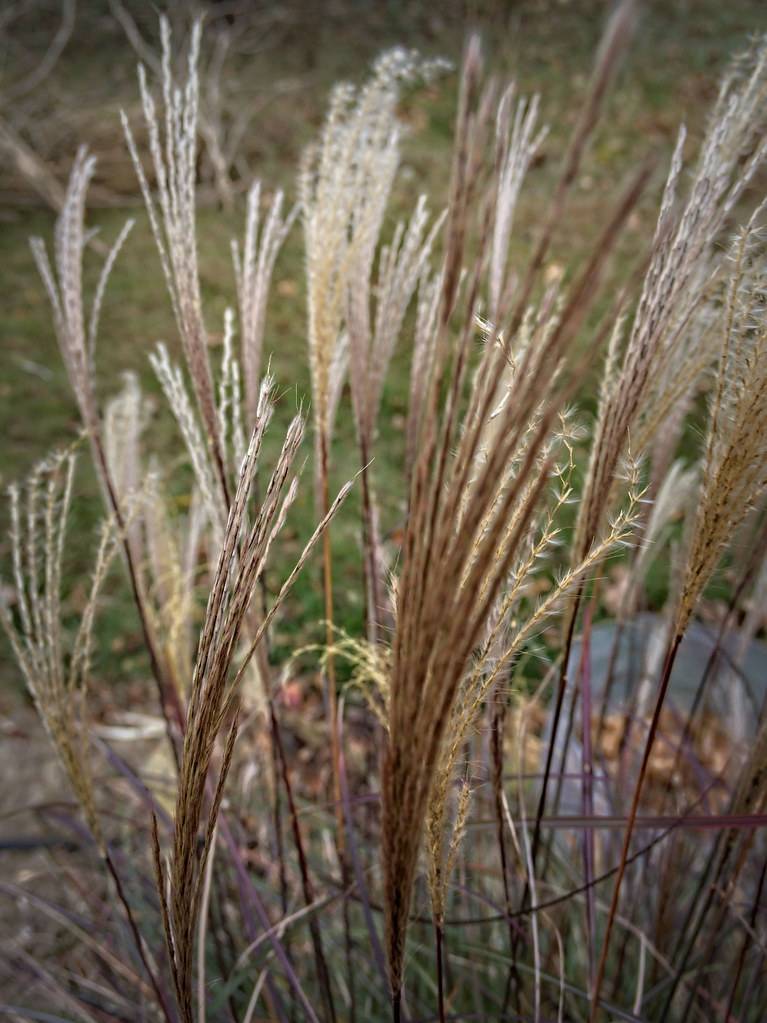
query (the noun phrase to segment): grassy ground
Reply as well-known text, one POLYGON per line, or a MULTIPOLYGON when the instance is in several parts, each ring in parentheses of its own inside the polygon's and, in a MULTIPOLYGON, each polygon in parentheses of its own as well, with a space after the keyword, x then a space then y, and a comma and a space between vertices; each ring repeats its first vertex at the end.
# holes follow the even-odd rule
MULTIPOLYGON (((296 165, 303 146, 319 129, 331 83, 341 77, 359 81, 377 51, 397 41, 457 61, 468 26, 477 24, 486 39, 493 68, 516 78, 522 91, 542 93, 542 117, 553 127, 539 165, 532 171, 515 235, 518 255, 526 252, 587 78, 606 4, 576 2, 479 4, 470 18, 456 6, 436 16, 425 3, 336 4, 307 23, 297 19, 260 53, 238 67, 244 102, 253 102, 280 79, 292 85, 265 105, 253 122, 245 153, 252 170, 270 188, 281 185, 293 196, 296 165)), ((661 0, 646 6, 631 54, 622 71, 577 189, 567 227, 555 245, 555 259, 569 269, 603 217, 605 192, 615 192, 647 151, 660 156, 653 191, 633 219, 614 273, 616 283, 640 255, 653 223, 654 202, 677 126, 684 119, 696 138, 729 55, 745 45, 749 34, 767 27, 761 0, 661 0)), ((127 214, 138 220, 116 268, 105 302, 97 362, 102 395, 116 391, 121 371, 134 370, 157 400, 157 414, 149 434, 151 447, 169 450, 176 439, 145 356, 159 338, 177 346, 170 308, 146 222, 136 204, 132 174, 118 132, 117 109, 136 109, 135 57, 97 3, 84 14, 91 35, 76 32, 49 85, 73 114, 56 128, 60 140, 51 161, 62 178, 78 140, 90 142, 101 161, 100 184, 120 194, 129 209, 94 209, 90 220, 111 241, 127 214), (94 45, 92 32, 99 32, 104 45, 94 45)), ((53 216, 45 210, 8 205, 0 211, 0 342, 5 368, 0 383, 0 474, 3 484, 21 475, 52 446, 70 441, 78 434, 76 414, 55 346, 46 304, 26 241, 31 234, 50 238, 53 216)), ((455 101, 456 76, 447 76, 427 89, 415 89, 402 106, 408 128, 393 214, 404 215, 422 190, 437 209, 444 194, 455 101)), ((305 301, 300 228, 295 228, 277 264, 265 344, 284 395, 272 440, 309 389, 305 353, 305 301)), ((376 452, 375 475, 386 533, 396 529, 403 516, 401 465, 408 357, 403 345, 387 385, 382 416, 385 432, 376 452)), ((220 331, 224 307, 234 299, 228 239, 241 231, 242 209, 228 215, 210 206, 200 211, 199 228, 202 279, 208 325, 214 338, 220 331)), ((115 574, 102 619, 96 671, 117 680, 144 672, 138 631, 124 628, 132 609, 121 580, 115 574)), ((333 532, 338 616, 343 627, 356 631, 362 622, 356 507, 353 501, 333 532)), ((323 616, 317 568, 305 573, 275 634, 275 657, 318 635, 309 627, 323 616)), ((100 503, 84 457, 67 555, 72 579, 83 578, 100 503)), ((277 585, 281 567, 301 546, 313 520, 311 473, 307 470, 302 496, 268 584, 277 585)), ((358 466, 347 398, 340 411, 333 461, 335 482, 340 485, 358 466)), ((1 687, 17 681, 4 646, 0 650, 1 687)), ((27 51, 45 45, 43 28, 25 27, 27 51)), ((82 595, 75 585, 69 607, 75 615, 82 595)), ((139 23, 151 32, 153 20, 144 12, 139 23)), ((91 257, 91 278, 100 260, 91 257)))

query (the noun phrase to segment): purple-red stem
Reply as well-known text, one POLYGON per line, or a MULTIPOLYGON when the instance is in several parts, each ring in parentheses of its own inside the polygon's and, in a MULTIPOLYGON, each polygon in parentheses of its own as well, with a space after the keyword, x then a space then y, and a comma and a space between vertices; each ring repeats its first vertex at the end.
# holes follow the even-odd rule
POLYGON ((678 631, 669 644, 659 689, 651 721, 639 774, 634 790, 616 879, 613 891, 594 988, 589 1023, 596 1023, 602 983, 604 979, 610 940, 617 912, 621 887, 628 861, 630 845, 643 785, 660 719, 660 714, 668 687, 674 663, 682 636, 678 631))

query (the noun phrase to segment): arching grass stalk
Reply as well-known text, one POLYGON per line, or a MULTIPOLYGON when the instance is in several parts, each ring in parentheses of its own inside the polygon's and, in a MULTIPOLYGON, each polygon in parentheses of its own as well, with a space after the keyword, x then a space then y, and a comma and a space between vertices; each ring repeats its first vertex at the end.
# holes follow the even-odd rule
MULTIPOLYGON (((727 77, 722 86, 683 206, 678 210, 677 195, 681 178, 685 128, 680 130, 661 204, 648 267, 628 341, 620 354, 620 330, 614 333, 602 383, 596 425, 571 554, 576 561, 591 542, 612 501, 614 470, 642 416, 648 413, 648 403, 660 380, 669 380, 665 395, 652 403, 665 408, 680 376, 686 387, 702 365, 693 345, 689 350, 690 359, 675 374, 668 374, 669 361, 684 333, 710 289, 712 275, 719 271, 719 262, 713 246, 735 204, 753 178, 767 151, 767 140, 760 137, 761 108, 767 88, 767 59, 759 53, 744 70, 727 77), (752 154, 744 163, 740 160, 744 151, 752 154)), ((567 682, 570 654, 581 597, 578 592, 565 619, 565 642, 551 732, 552 747, 556 739, 567 682)), ((539 817, 544 809, 551 762, 550 752, 539 805, 539 817)))
POLYGON ((738 234, 730 250, 731 272, 727 283, 721 313, 721 353, 711 408, 698 500, 687 543, 685 573, 671 621, 665 656, 641 763, 634 789, 606 926, 592 1000, 591 1021, 595 1023, 613 927, 643 787, 671 675, 679 647, 698 600, 719 561, 726 544, 754 506, 767 483, 767 439, 761 426, 767 413, 767 321, 762 300, 765 278, 759 227, 765 205, 761 205, 738 234))

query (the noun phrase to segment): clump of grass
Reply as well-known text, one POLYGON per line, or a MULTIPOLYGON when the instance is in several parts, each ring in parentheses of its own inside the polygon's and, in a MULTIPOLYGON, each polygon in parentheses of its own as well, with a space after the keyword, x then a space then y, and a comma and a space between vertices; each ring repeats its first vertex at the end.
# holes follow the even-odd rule
POLYGON ((97 600, 118 545, 114 521, 104 522, 96 551, 90 590, 73 639, 65 636, 62 605, 63 560, 68 517, 73 491, 75 456, 72 452, 53 455, 35 468, 28 481, 23 514, 19 488, 10 487, 12 557, 19 621, 16 625, 5 605, 0 605, 0 622, 8 637, 40 717, 65 772, 91 836, 114 883, 134 939, 137 952, 149 978, 165 1018, 169 1019, 169 1003, 158 981, 120 877, 99 813, 89 745, 88 691, 97 600))
MULTIPOLYGON (((457 745, 447 756, 449 766, 464 736, 448 729, 469 658, 479 643, 504 581, 524 557, 524 543, 544 508, 542 497, 554 460, 550 434, 568 394, 561 376, 574 326, 593 299, 599 280, 599 268, 633 200, 622 203, 594 259, 555 315, 553 289, 548 289, 533 316, 528 339, 516 353, 493 325, 485 344, 462 419, 459 408, 482 287, 495 201, 508 201, 503 190, 486 184, 482 159, 491 112, 492 92, 479 90, 480 56, 475 41, 468 49, 464 65, 442 291, 427 409, 413 475, 401 573, 398 579, 388 738, 383 777, 383 858, 387 900, 387 937, 394 1012, 399 1013, 408 913, 422 831, 446 733, 457 745), (479 250, 465 286, 465 306, 455 324, 461 265, 472 212, 468 202, 476 194, 479 198, 479 250), (443 385, 449 397, 442 417, 437 413, 439 391, 443 385), (450 353, 448 324, 458 340, 450 353)), ((445 770, 433 809, 432 848, 433 901, 443 904, 441 821, 446 795, 445 770)), ((480 684, 467 698, 462 725, 466 730, 486 692, 480 684)), ((511 281, 504 281, 501 293, 513 293, 511 281)))
MULTIPOLYGON (((765 353, 767 337, 762 311, 764 292, 762 270, 753 264, 759 250, 755 235, 764 208, 760 206, 740 233, 729 254, 732 268, 721 315, 721 349, 697 500, 686 547, 683 579, 671 617, 667 651, 631 805, 595 989, 598 994, 604 971, 610 932, 627 860, 634 823, 662 709, 678 649, 700 595, 718 563, 728 543, 763 494, 767 479, 767 449, 761 424, 767 411, 767 379, 765 353)), ((735 804, 741 812, 749 812, 761 804, 764 795, 760 768, 750 770, 748 779, 742 777, 735 804)), ((754 75, 762 71, 758 64, 754 75)))
POLYGON ((37 466, 28 479, 24 503, 19 487, 13 486, 9 490, 13 571, 19 618, 18 629, 5 606, 0 607, 0 619, 10 640, 30 692, 94 838, 103 850, 104 837, 97 813, 87 736, 88 685, 97 599, 116 548, 115 528, 106 522, 97 549, 90 592, 69 650, 63 630, 62 594, 63 564, 67 522, 72 496, 75 467, 75 454, 62 452, 37 466))
POLYGON ((634 5, 626 2, 610 20, 547 207, 522 261, 510 256, 517 212, 547 133, 538 124, 542 102, 486 77, 477 38, 464 51, 447 209, 432 217, 426 196, 391 230, 386 217, 399 163, 401 86, 437 69, 403 50, 385 53, 362 88, 338 87, 319 140, 303 159, 297 207, 276 192, 265 215, 258 182, 247 192, 242 248, 233 242, 234 300, 223 316, 221 359, 211 359, 198 270, 196 184, 199 24, 191 31, 185 77, 177 84, 169 26, 162 21, 161 106, 156 105, 143 72, 139 78, 153 182, 125 117, 123 123, 174 311, 183 363, 160 343, 148 357, 177 429, 180 457, 161 461, 153 451, 150 402, 132 374, 101 410, 93 380, 100 307, 127 226, 109 252, 87 317, 82 283, 87 189, 95 164, 83 149, 76 158, 50 261, 41 241, 33 243, 63 357, 108 510, 88 590, 73 626, 61 600, 66 523, 74 486, 74 455, 54 455, 10 494, 12 579, 17 610, 1 605, 2 622, 128 924, 128 945, 97 884, 80 885, 77 918, 40 898, 48 917, 82 936, 97 919, 110 938, 59 971, 19 950, 18 958, 76 1006, 183 1023, 257 1018, 323 1020, 429 1017, 543 1018, 687 1018, 695 1011, 750 1019, 764 992, 759 912, 766 878, 760 862, 767 791, 764 705, 744 755, 707 756, 705 744, 689 742, 704 686, 738 687, 764 587, 763 542, 738 562, 740 577, 692 708, 668 707, 674 665, 711 579, 743 535, 762 535, 766 487, 767 341, 762 203, 722 255, 722 241, 767 152, 760 112, 767 80, 764 43, 725 80, 683 199, 683 131, 671 160, 654 236, 615 295, 605 295, 605 274, 652 171, 643 164, 610 202, 582 263, 565 269, 553 262, 558 231, 630 31, 634 5), (143 629, 172 760, 159 781, 148 765, 112 750, 88 707, 94 620, 110 560, 121 550, 143 629), (265 449, 277 401, 277 382, 262 366, 271 279, 299 209, 304 227, 317 521, 274 590, 265 575, 297 496, 307 418, 301 409, 290 419, 267 471, 265 449), (334 424, 345 413, 354 423, 360 463, 360 594, 367 613, 357 635, 335 629, 331 530, 353 483, 330 499, 334 424), (380 409, 395 348, 405 342, 411 362, 401 481, 405 523, 386 574, 373 456, 388 437, 380 409), (326 642, 276 666, 269 651, 272 626, 321 540, 326 642), (647 643, 619 698, 624 638, 639 622, 649 570, 670 554, 662 642, 647 643), (710 388, 700 464, 682 461, 678 451, 695 397, 710 388), (581 405, 584 382, 605 348, 593 429, 581 405), (299 667, 313 655, 324 678, 324 705, 315 709, 299 667), (617 601, 607 599, 606 566, 629 549, 626 581, 617 601), (169 501, 170 474, 182 465, 189 483, 183 510, 169 501), (615 756, 600 739, 615 717, 624 723, 615 756), (300 744, 316 728, 323 754, 310 762, 300 744), (599 677, 598 638, 607 627, 610 653, 599 677), (646 777, 673 765, 649 799, 646 777), (339 686, 335 661, 351 663, 350 682, 339 686), (117 797, 127 809, 119 828, 108 808, 117 797), (734 641, 726 673, 712 667, 734 641), (258 679, 258 702, 245 697, 250 677, 258 679), (728 927, 738 940, 715 944, 728 927), (674 816, 664 809, 676 785, 674 816))
MULTIPOLYGON (((614 330, 608 351, 594 440, 580 504, 571 555, 574 562, 583 556, 611 505, 615 467, 634 432, 644 451, 651 447, 657 435, 664 439, 655 444, 657 474, 667 468, 680 425, 678 420, 666 439, 665 421, 675 408, 683 413, 714 356, 715 334, 707 328, 704 314, 711 283, 722 270, 714 248, 723 226, 764 158, 759 105, 765 89, 765 67, 760 56, 748 72, 730 76, 722 83, 685 203, 677 201, 686 131, 681 127, 664 190, 649 259, 631 330, 621 357, 619 353, 621 329, 614 330)), ((557 734, 567 679, 570 644, 582 593, 577 592, 565 621, 566 641, 552 731, 557 734)), ((542 815, 547 793, 546 777, 537 814, 542 815)))
POLYGON ((94 382, 95 354, 100 314, 106 287, 117 256, 131 227, 131 221, 127 222, 106 256, 91 305, 90 315, 86 318, 83 284, 83 260, 88 238, 84 223, 87 190, 95 169, 95 159, 82 147, 74 162, 61 214, 56 223, 53 266, 42 240, 36 237, 31 240, 32 251, 50 302, 57 339, 69 381, 92 453, 92 460, 110 512, 120 533, 133 596, 140 619, 145 644, 149 655, 169 738, 178 719, 178 706, 160 654, 158 641, 150 620, 136 553, 131 547, 125 508, 121 502, 117 484, 111 473, 105 446, 104 427, 94 382))
MULTIPOLYGON (((237 711, 238 684, 270 620, 323 530, 349 490, 342 491, 306 548, 265 621, 255 635, 232 680, 229 672, 242 625, 270 548, 282 528, 289 507, 296 495, 297 479, 288 480, 303 434, 303 421, 297 416, 288 430, 282 449, 252 525, 245 520, 249 494, 254 480, 262 440, 271 415, 271 381, 266 378, 257 407, 256 423, 243 464, 224 535, 200 639, 186 714, 185 736, 176 801, 175 834, 169 877, 170 896, 163 912, 178 1001, 184 1019, 192 1020, 192 970, 194 938, 204 873, 237 736, 239 717, 237 711), (227 739, 204 830, 205 841, 199 856, 196 846, 216 737, 226 725, 227 739)), ((164 870, 158 863, 160 898, 165 898, 164 870)))

